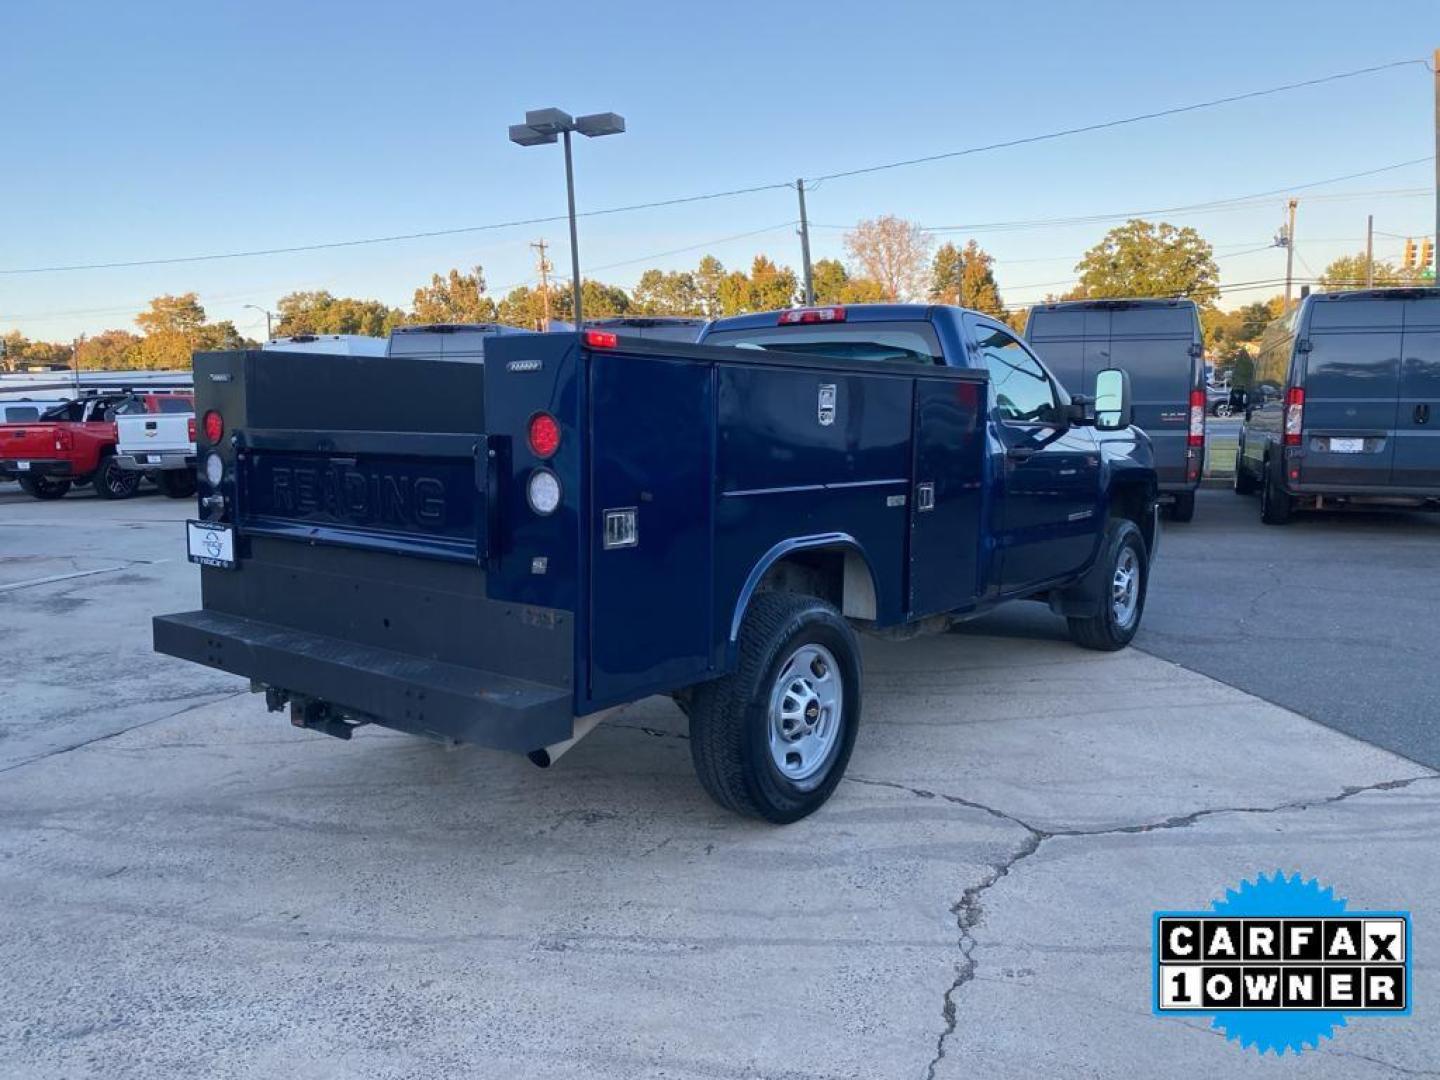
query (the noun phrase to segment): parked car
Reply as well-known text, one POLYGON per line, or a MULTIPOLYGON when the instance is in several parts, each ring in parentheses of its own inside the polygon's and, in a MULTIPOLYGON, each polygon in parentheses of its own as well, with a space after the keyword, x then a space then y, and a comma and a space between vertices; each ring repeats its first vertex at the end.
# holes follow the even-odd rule
POLYGON ((193 396, 188 393, 157 397, 155 412, 121 411, 116 420, 117 436, 115 463, 118 468, 144 475, 155 483, 168 498, 186 498, 194 495, 196 488, 195 414, 193 396))
POLYGON ((1226 385, 1207 384, 1206 390, 1207 409, 1210 415, 1222 419, 1231 417, 1243 408, 1238 402, 1243 399, 1243 392, 1226 385))
POLYGON ((347 738, 360 723, 525 752, 549 765, 611 709, 655 693, 672 694, 689 716, 693 761, 705 789, 724 807, 784 823, 820 807, 841 779, 855 739, 863 691, 856 628, 891 635, 941 628, 1015 598, 1045 601, 1083 647, 1122 649, 1139 628, 1156 540, 1156 479, 1148 436, 1129 426, 1128 378, 1119 370, 1098 374, 1096 404, 1070 399, 1031 350, 1002 323, 975 312, 920 304, 774 311, 711 323, 700 345, 626 338, 608 330, 492 337, 484 364, 445 362, 431 349, 406 370, 400 394, 394 366, 353 357, 229 351, 195 358, 204 518, 188 526, 190 557, 202 565, 204 609, 155 618, 156 650, 250 678, 294 724, 347 738))
POLYGON ((1207 395, 1202 333, 1197 305, 1189 300, 1139 299, 1104 299, 1040 304, 1031 308, 1025 336, 1064 385, 1076 393, 1091 393, 1097 372, 1114 366, 1129 373, 1135 400, 1135 423, 1153 439, 1156 467, 1170 518, 1184 523, 1194 518, 1195 496, 1203 473, 1207 411, 1212 407, 1207 395))
POLYGON ((142 475, 119 467, 115 457, 117 443, 116 416, 125 411, 159 413, 162 401, 175 397, 171 393, 123 391, 82 396, 44 410, 38 422, 7 425, 0 429, 0 479, 17 480, 26 493, 37 499, 59 499, 76 484, 92 484, 98 496, 109 499, 124 499, 136 494, 142 475))
POLYGON ((1440 288, 1398 288, 1309 295, 1290 315, 1271 324, 1262 338, 1256 378, 1284 389, 1280 397, 1253 396, 1240 432, 1234 486, 1242 494, 1260 493, 1262 521, 1285 525, 1297 510, 1372 505, 1440 509, 1440 344, 1440 288))
POLYGON ((43 412, 61 403, 62 399, 34 399, 26 397, 0 400, 0 426, 7 424, 32 423, 39 420, 43 412))

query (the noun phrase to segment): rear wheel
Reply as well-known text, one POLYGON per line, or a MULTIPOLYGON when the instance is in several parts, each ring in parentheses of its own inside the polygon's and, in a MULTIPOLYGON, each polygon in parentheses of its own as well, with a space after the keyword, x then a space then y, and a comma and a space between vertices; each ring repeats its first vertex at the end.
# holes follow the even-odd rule
POLYGON ((195 472, 188 470, 169 470, 159 473, 157 480, 158 485, 165 496, 171 498, 187 498, 192 496, 196 493, 197 484, 195 472))
POLYGON ((763 593, 753 598, 740 633, 738 666, 734 673, 696 688, 689 713, 692 757, 698 777, 708 794, 727 809, 780 824, 793 822, 815 811, 828 799, 843 776, 854 744, 861 708, 861 664, 855 636, 835 607, 815 597, 786 593, 763 593))
POLYGON ((94 476, 93 487, 97 495, 102 498, 111 500, 128 499, 136 493, 141 479, 141 473, 120 468, 113 457, 105 457, 101 462, 94 476))
POLYGON ((1221 401, 1214 406, 1212 410, 1213 415, 1218 418, 1227 418, 1233 415, 1234 409, 1228 401, 1221 401))
POLYGON ((1283 525, 1291 522, 1294 512, 1294 498, 1280 486, 1276 469, 1271 466, 1271 462, 1267 458, 1261 490, 1261 519, 1263 523, 1271 525, 1283 525))
POLYGON ((1168 515, 1171 520, 1181 523, 1189 522, 1194 518, 1195 502, 1195 492, 1190 492, 1176 494, 1173 501, 1168 508, 1168 515))
POLYGON ((41 500, 53 500, 61 498, 71 490, 71 480, 57 480, 40 476, 32 477, 21 477, 18 481, 22 490, 32 497, 41 500))
POLYGON ((1259 484, 1245 465, 1243 453, 1237 453, 1235 464, 1235 469, 1233 481, 1233 490, 1239 495, 1254 495, 1259 489, 1259 484))
POLYGON ((1135 523, 1127 519, 1114 519, 1108 528, 1104 548, 1093 572, 1100 576, 1100 610, 1092 617, 1067 619, 1072 640, 1083 647, 1103 651, 1116 651, 1128 645, 1137 632, 1143 611, 1148 581, 1148 564, 1144 539, 1135 523))

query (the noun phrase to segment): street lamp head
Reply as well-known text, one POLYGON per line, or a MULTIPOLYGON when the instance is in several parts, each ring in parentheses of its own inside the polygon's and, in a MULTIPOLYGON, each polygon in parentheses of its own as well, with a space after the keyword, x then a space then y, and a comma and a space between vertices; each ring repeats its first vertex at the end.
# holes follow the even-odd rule
POLYGON ((625 129, 625 119, 614 111, 578 117, 575 121, 575 130, 588 137, 595 137, 623 133, 625 129))
POLYGON ((509 140, 521 146, 532 146, 557 142, 557 134, 538 131, 528 124, 509 125, 509 140))
POLYGON ((573 130, 575 122, 569 114, 557 108, 526 111, 525 124, 543 134, 557 134, 564 131, 573 130))

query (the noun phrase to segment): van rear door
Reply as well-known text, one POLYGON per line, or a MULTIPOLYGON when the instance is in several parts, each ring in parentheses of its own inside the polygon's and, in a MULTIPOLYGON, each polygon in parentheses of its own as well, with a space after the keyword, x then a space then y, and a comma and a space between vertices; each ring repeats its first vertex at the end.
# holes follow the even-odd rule
MULTIPOLYGON (((1140 302, 1133 305, 1117 304, 1110 308, 1109 356, 1107 365, 1127 371, 1130 377, 1134 407, 1134 423, 1146 431, 1153 441, 1156 470, 1161 487, 1192 484, 1188 474, 1187 441, 1191 390, 1200 388, 1202 380, 1197 374, 1201 362, 1193 353, 1197 332, 1194 309, 1189 303, 1175 305, 1140 302)), ((1090 382, 1098 371, 1099 355, 1088 362, 1090 382)))
POLYGON ((1309 323, 1303 332, 1304 384, 1301 484, 1381 488, 1391 485, 1395 448, 1395 432, 1404 304, 1372 295, 1341 295, 1313 300, 1309 323))
POLYGON ((1440 293, 1433 292, 1405 300, 1400 306, 1403 310, 1403 342, 1394 428, 1395 432, 1391 474, 1392 485, 1410 491, 1440 491, 1440 293))

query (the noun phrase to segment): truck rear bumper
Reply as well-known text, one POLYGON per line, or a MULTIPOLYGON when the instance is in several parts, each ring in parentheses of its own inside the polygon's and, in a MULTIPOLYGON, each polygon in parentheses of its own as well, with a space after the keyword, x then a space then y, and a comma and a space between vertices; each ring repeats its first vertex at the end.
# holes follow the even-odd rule
POLYGON ((572 737, 574 726, 571 690, 341 640, 224 613, 201 610, 153 618, 154 650, 249 678, 255 682, 334 707, 356 718, 411 733, 462 741, 510 751, 529 752, 572 737))
POLYGON ((196 456, 192 453, 181 451, 163 451, 147 453, 136 452, 130 453, 115 453, 116 466, 129 471, 171 470, 194 469, 196 465, 196 456))
POLYGON ((72 462, 65 460, 52 460, 34 459, 28 460, 26 469, 19 468, 19 461, 15 459, 0 460, 0 478, 15 480, 29 476, 41 476, 57 479, 72 479, 76 476, 72 462))

